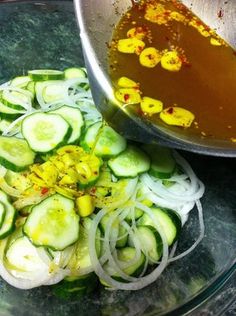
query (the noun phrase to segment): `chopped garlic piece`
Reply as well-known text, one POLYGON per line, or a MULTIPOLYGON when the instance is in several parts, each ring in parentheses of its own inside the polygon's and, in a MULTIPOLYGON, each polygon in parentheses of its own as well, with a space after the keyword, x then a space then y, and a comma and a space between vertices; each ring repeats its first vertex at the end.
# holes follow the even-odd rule
POLYGON ((148 47, 150 48, 145 48, 141 53, 139 57, 139 61, 141 65, 148 68, 152 68, 156 66, 160 61, 161 59, 161 55, 157 49, 153 47, 148 47))
POLYGON ((222 46, 221 42, 215 38, 212 37, 210 40, 210 44, 214 46, 222 46))
POLYGON ((162 111, 163 107, 163 103, 161 101, 148 97, 143 97, 140 106, 141 104, 141 110, 145 113, 150 115, 158 113, 162 111))
POLYGON ((130 28, 132 29, 128 30, 127 35, 128 38, 136 38, 140 40, 143 40, 145 37, 147 32, 142 28, 144 27, 133 27, 135 28, 130 28))
POLYGON ((179 54, 175 51, 168 51, 166 52, 165 52, 161 59, 161 66, 165 69, 169 71, 176 72, 180 70, 182 66, 182 62, 178 55, 179 54))
POLYGON ((171 125, 179 126, 184 127, 190 127, 195 117, 194 114, 187 110, 183 108, 179 107, 170 107, 165 109, 160 113, 160 117, 166 124, 171 125))
POLYGON ((118 45, 117 47, 118 51, 124 53, 131 54, 135 53, 139 55, 144 48, 145 47, 145 43, 142 41, 136 38, 128 38, 126 39, 121 39, 118 41, 118 45))
POLYGON ((141 100, 140 91, 134 88, 122 88, 116 91, 115 92, 115 97, 120 101, 126 104, 137 104, 141 102, 141 100))
POLYGON ((118 81, 118 86, 125 88, 135 88, 139 86, 137 82, 136 84, 136 82, 132 80, 127 77, 123 77, 125 76, 121 77, 120 77, 118 81))

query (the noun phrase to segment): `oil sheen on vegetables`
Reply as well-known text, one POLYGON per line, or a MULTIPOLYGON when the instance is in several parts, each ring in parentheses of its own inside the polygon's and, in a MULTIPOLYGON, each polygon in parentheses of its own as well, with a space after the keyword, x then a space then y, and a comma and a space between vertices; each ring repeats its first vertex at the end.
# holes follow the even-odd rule
POLYGON ((115 29, 109 52, 110 75, 114 86, 114 92, 117 99, 128 106, 147 119, 157 124, 167 125, 174 130, 179 129, 186 133, 223 140, 229 140, 236 143, 236 106, 235 102, 236 80, 236 53, 216 33, 195 16, 184 6, 175 0, 148 0, 134 4, 128 12, 124 15, 115 29))

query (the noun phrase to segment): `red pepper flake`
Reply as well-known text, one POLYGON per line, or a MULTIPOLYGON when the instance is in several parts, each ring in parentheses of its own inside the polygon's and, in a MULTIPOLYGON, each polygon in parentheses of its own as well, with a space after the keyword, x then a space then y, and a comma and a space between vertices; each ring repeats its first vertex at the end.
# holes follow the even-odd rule
POLYGON ((125 94, 124 97, 124 101, 127 102, 128 101, 130 97, 129 94, 125 94))
POLYGON ((90 190, 91 195, 92 194, 95 194, 97 189, 95 188, 97 187, 92 187, 90 190))
POLYGON ((45 187, 41 189, 41 194, 44 195, 47 193, 48 193, 49 189, 45 187))
POLYGON ((224 13, 223 9, 220 9, 217 14, 218 18, 222 18, 224 14, 224 13))
POLYGON ((145 115, 143 111, 142 111, 140 107, 138 107, 136 113, 137 111, 137 115, 142 116, 144 116, 145 115))
POLYGON ((167 111, 168 114, 173 114, 174 110, 173 107, 170 107, 167 111))

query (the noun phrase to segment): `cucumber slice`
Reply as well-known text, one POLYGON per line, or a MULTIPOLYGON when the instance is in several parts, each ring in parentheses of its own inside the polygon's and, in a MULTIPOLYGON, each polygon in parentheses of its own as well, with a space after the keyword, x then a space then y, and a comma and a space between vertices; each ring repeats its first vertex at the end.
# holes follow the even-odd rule
MULTIPOLYGON (((127 275, 138 277, 142 272, 144 267, 145 261, 145 257, 143 253, 141 253, 141 255, 139 259, 123 270, 127 275)), ((117 250, 117 259, 123 262, 126 263, 132 262, 135 257, 136 253, 136 249, 132 247, 126 247, 117 250)), ((104 270, 105 270, 115 279, 122 281, 122 278, 118 275, 113 270, 109 265, 107 262, 104 266, 104 270)))
MULTIPOLYGON (((75 250, 73 255, 72 256, 68 265, 68 267, 76 273, 76 275, 80 275, 83 270, 92 268, 91 257, 90 259, 89 248, 89 231, 92 224, 92 220, 88 217, 82 219, 80 225, 80 231, 79 238, 75 246, 75 250)), ((96 248, 97 254, 99 257, 101 250, 101 240, 100 242, 101 233, 99 229, 97 229, 96 236, 96 248)))
POLYGON ((174 173, 176 169, 176 162, 172 154, 172 151, 168 148, 163 147, 156 145, 144 145, 142 148, 147 152, 151 159, 151 164, 150 168, 149 173, 155 177, 162 179, 169 179, 174 173))
POLYGON ((114 129, 109 126, 103 126, 100 130, 97 137, 97 140, 95 140, 95 146, 93 150, 94 154, 101 157, 110 157, 118 155, 120 153, 125 150, 127 144, 125 138, 118 134, 114 129))
POLYGON ((32 79, 28 76, 19 76, 14 78, 13 78, 10 83, 11 86, 13 86, 21 88, 26 88, 28 84, 31 80, 32 79))
MULTIPOLYGON (((158 232, 154 227, 150 226, 139 226, 136 231, 135 234, 139 240, 141 244, 142 250, 147 257, 148 255, 149 263, 150 264, 152 264, 156 262, 161 258, 163 245, 162 244, 162 240, 158 232)), ((133 246, 133 242, 131 238, 129 238, 129 242, 130 246, 133 246)))
POLYGON ((33 96, 30 91, 24 90, 20 91, 8 90, 4 90, 1 97, 2 99, 3 104, 4 104, 9 107, 16 110, 25 110, 31 107, 32 106, 32 102, 33 96))
POLYGON ((71 128, 67 121, 63 119, 61 115, 56 114, 44 113, 33 113, 25 118, 22 122, 22 133, 29 145, 34 151, 42 153, 48 152, 66 143, 69 138, 71 134, 71 128))
POLYGON ((1 229, 5 216, 6 212, 4 204, 0 202, 0 227, 1 229))
MULTIPOLYGON (((118 238, 116 243, 116 247, 121 248, 126 246, 128 239, 128 235, 126 230, 123 226, 119 225, 118 221, 114 222, 113 223, 111 233, 111 239, 114 239, 118 232, 118 238)), ((113 213, 114 212, 110 212, 104 216, 103 217, 100 222, 100 225, 103 235, 105 235, 106 228, 110 217, 113 213)))
POLYGON ((13 241, 10 245, 6 252, 5 256, 6 260, 5 265, 10 269, 12 274, 16 276, 20 275, 21 272, 27 272, 36 274, 40 271, 45 270, 46 274, 47 266, 41 259, 38 254, 36 249, 28 239, 27 237, 23 236, 13 241))
POLYGON ((37 205, 32 208, 31 212, 26 221, 23 227, 23 231, 25 235, 29 238, 34 245, 47 247, 53 250, 62 250, 71 245, 77 241, 79 237, 79 217, 76 213, 74 207, 74 201, 58 194, 55 194, 47 198, 37 205))
MULTIPOLYGON (((134 213, 134 219, 136 220, 140 218, 143 214, 143 211, 141 209, 135 208, 134 213)), ((128 213, 125 219, 129 222, 132 221, 133 217, 131 213, 128 213)))
MULTIPOLYGON (((42 96, 46 104, 47 103, 51 103, 62 100, 65 98, 65 93, 66 93, 64 85, 64 83, 62 84, 61 82, 58 82, 54 83, 48 84, 43 88, 42 92, 42 96)), ((45 85, 45 82, 44 83, 45 85)))
POLYGON ((46 81, 43 81, 35 82, 35 91, 37 100, 40 104, 42 100, 46 103, 49 103, 63 99, 67 91, 65 91, 65 82, 61 80, 50 80, 46 81))
POLYGON ((102 122, 96 122, 88 127, 85 132, 80 142, 80 144, 86 152, 92 150, 95 144, 99 131, 102 126, 102 122))
POLYGON ((108 165, 112 171, 118 178, 123 177, 134 177, 138 176, 138 174, 148 171, 150 167, 150 160, 148 156, 143 151, 136 147, 131 145, 126 148, 126 150, 122 152, 117 156, 108 160, 108 165))
POLYGON ((1 189, 0 191, 0 202, 4 205, 5 211, 6 212, 5 215, 2 225, 0 229, 0 239, 3 239, 12 233, 15 228, 16 212, 14 208, 11 204, 8 199, 8 197, 1 189))
POLYGON ((73 67, 72 68, 68 68, 64 70, 65 79, 82 78, 86 78, 87 76, 85 70, 83 68, 79 68, 73 67))
POLYGON ((37 81, 55 80, 60 80, 64 79, 64 73, 63 71, 48 69, 38 69, 36 70, 32 70, 28 71, 28 75, 32 80, 37 81))
MULTIPOLYGON (((163 209, 155 207, 152 207, 151 209, 153 213, 153 214, 162 227, 166 236, 167 240, 169 246, 173 244, 178 238, 180 234, 182 226, 181 219, 178 214, 174 211, 169 209, 163 209)), ((148 225, 152 226, 156 228, 155 225, 150 217, 145 213, 138 221, 139 226, 140 225, 148 225)))
POLYGON ((90 293, 96 288, 98 284, 98 280, 97 276, 93 273, 90 273, 85 275, 77 277, 67 277, 62 281, 58 284, 53 285, 52 288, 53 293, 58 297, 64 299, 77 299, 84 295, 86 295, 90 293))
POLYGON ((83 116, 82 115, 80 110, 79 109, 68 106, 65 105, 54 111, 49 112, 51 113, 55 113, 60 115, 69 123, 72 128, 72 132, 70 137, 68 140, 68 142, 69 144, 74 143, 78 141, 80 137, 82 128, 84 124, 83 116))
POLYGON ((1 102, 0 103, 0 114, 1 118, 6 119, 15 119, 25 113, 25 110, 17 110, 7 106, 1 102))
POLYGON ((13 171, 21 171, 26 169, 29 165, 33 164, 35 156, 35 154, 30 148, 28 144, 25 140, 16 138, 17 137, 8 137, 0 136, 0 164, 4 166, 4 167, 13 171))

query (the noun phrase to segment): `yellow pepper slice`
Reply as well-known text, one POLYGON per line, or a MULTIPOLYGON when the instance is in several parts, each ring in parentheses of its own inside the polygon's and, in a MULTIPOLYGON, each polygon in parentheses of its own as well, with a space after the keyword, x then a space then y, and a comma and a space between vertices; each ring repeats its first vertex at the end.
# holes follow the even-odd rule
POLYGON ((119 52, 130 54, 134 54, 135 53, 139 55, 144 48, 145 47, 145 43, 143 41, 136 38, 129 38, 127 39, 121 39, 118 41, 118 45, 117 48, 119 52))
POLYGON ((166 124, 171 125, 185 127, 190 127, 195 117, 193 113, 183 108, 179 107, 170 107, 165 109, 160 113, 160 117, 166 124))
POLYGON ((182 65, 182 62, 178 55, 179 54, 175 51, 169 51, 165 52, 161 59, 161 66, 165 69, 169 71, 176 72, 177 72, 181 69, 182 65))
POLYGON ((92 197, 90 195, 86 194, 86 195, 81 196, 76 199, 76 205, 78 210, 78 214, 82 217, 86 217, 92 214, 94 210, 94 205, 92 197))
POLYGON ((139 61, 142 66, 149 68, 154 68, 161 60, 161 55, 157 49, 153 47, 147 47, 149 48, 145 48, 141 53, 139 57, 139 61))
POLYGON ((150 115, 158 113, 162 111, 163 107, 163 103, 159 100, 154 99, 149 97, 143 97, 141 103, 140 102, 141 109, 143 112, 150 115))

